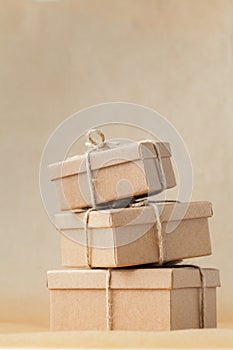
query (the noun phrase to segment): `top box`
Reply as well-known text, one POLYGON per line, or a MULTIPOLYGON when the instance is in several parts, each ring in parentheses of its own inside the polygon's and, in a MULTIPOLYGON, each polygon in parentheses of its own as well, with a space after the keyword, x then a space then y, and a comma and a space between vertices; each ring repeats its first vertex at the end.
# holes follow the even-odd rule
POLYGON ((168 143, 155 143, 151 141, 140 141, 142 142, 127 143, 111 149, 95 150, 85 154, 72 157, 60 162, 49 165, 50 179, 55 182, 59 202, 61 210, 68 210, 81 209, 100 205, 115 206, 125 206, 130 203, 133 197, 136 198, 147 195, 152 195, 176 186, 175 177, 171 161, 171 151, 168 143))

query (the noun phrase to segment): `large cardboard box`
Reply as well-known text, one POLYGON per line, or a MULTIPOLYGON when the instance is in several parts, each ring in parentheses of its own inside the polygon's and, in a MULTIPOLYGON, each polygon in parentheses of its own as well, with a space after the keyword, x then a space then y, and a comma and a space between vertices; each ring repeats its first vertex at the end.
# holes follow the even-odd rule
MULTIPOLYGON (((97 205, 103 203, 115 201, 119 201, 126 198, 129 203, 130 198, 150 194, 155 194, 172 187, 176 185, 175 178, 171 161, 171 155, 169 143, 139 142, 132 142, 114 148, 95 151, 90 153, 88 163, 86 155, 79 155, 51 165, 49 166, 50 178, 55 183, 61 210, 79 209, 93 206, 92 191, 97 205), (92 185, 90 187, 90 176, 92 185), (89 170, 87 176, 87 167, 89 170)), ((114 202, 114 205, 118 204, 114 202)))
POLYGON ((165 262, 208 255, 211 255, 211 246, 208 219, 212 214, 212 205, 208 202, 193 202, 189 203, 167 203, 155 204, 159 214, 160 227, 156 218, 154 204, 150 206, 134 207, 119 209, 98 210, 89 212, 88 225, 84 223, 87 218, 86 212, 70 213, 62 213, 55 216, 56 227, 61 231, 61 244, 62 266, 67 267, 83 267, 87 266, 96 267, 120 267, 161 262, 161 254, 163 262, 165 262), (173 230, 169 232, 169 227, 173 230))
POLYGON ((50 323, 52 331, 109 330, 154 331, 196 328, 211 328, 216 327, 216 287, 220 286, 219 273, 216 269, 201 269, 202 273, 197 269, 190 267, 174 268, 132 269, 105 270, 91 269, 67 269, 48 272, 48 287, 50 291, 50 323))

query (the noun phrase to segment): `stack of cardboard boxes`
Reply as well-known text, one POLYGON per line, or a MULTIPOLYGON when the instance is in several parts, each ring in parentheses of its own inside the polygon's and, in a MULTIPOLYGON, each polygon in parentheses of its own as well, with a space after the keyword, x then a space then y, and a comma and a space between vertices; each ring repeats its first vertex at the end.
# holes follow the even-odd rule
POLYGON ((146 141, 114 145, 103 140, 98 146, 93 140, 94 147, 86 153, 49 166, 51 180, 55 182, 59 201, 62 212, 55 216, 56 225, 61 234, 61 252, 63 269, 48 272, 48 287, 50 291, 50 302, 51 330, 127 330, 144 331, 216 327, 216 289, 220 284, 218 270, 189 265, 179 264, 182 259, 211 255, 211 249, 208 218, 212 216, 212 207, 210 202, 200 202, 182 203, 175 201, 154 201, 150 197, 176 186, 169 144, 146 141))

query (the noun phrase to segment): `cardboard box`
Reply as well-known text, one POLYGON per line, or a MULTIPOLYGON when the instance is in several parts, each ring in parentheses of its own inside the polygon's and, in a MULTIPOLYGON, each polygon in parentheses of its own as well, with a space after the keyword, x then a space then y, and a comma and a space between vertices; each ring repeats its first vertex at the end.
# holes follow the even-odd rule
MULTIPOLYGON (((169 143, 137 142, 125 144, 115 148, 92 152, 90 155, 91 175, 95 199, 95 203, 98 204, 126 199, 129 203, 130 198, 142 196, 149 194, 155 194, 172 187, 176 185, 175 178, 171 161, 171 155, 169 143)), ((79 155, 51 165, 49 166, 50 178, 55 183, 61 210, 79 209, 92 206, 91 193, 87 173, 87 160, 85 155, 79 155)))
POLYGON ((159 263, 162 254, 164 262, 209 255, 211 254, 211 246, 209 229, 208 224, 208 217, 212 216, 212 207, 210 202, 192 202, 190 203, 170 203, 156 204, 160 214, 162 246, 162 253, 159 248, 159 232, 158 223, 155 216, 154 207, 146 206, 131 208, 99 210, 89 212, 88 227, 86 231, 84 227, 85 212, 71 213, 62 213, 55 216, 56 227, 61 231, 61 244, 62 266, 67 267, 120 267, 154 263, 159 263), (168 223, 176 225, 172 232, 168 232, 168 223), (174 212, 173 221, 171 221, 171 213, 174 212), (184 209, 186 212, 184 216, 184 209))
POLYGON ((110 270, 80 269, 71 269, 52 271, 48 271, 48 287, 50 291, 50 323, 52 331, 110 330, 153 331, 170 330, 194 328, 216 328, 216 287, 220 286, 219 273, 216 269, 202 269, 203 280, 198 269, 187 267, 180 268, 126 269, 110 270))

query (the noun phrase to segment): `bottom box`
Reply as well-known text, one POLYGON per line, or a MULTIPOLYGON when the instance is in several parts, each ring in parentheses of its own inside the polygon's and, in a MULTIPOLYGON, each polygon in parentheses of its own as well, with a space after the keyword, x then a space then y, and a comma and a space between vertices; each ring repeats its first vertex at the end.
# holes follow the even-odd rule
POLYGON ((121 330, 142 331, 169 330, 195 328, 216 328, 216 287, 220 286, 219 271, 215 269, 190 267, 178 267, 169 268, 151 268, 107 270, 101 269, 68 269, 48 271, 48 287, 50 291, 50 325, 52 331, 97 330, 121 330))

